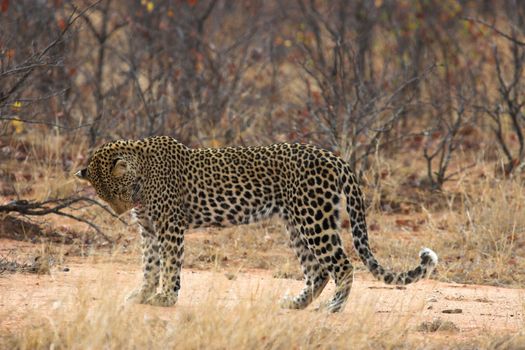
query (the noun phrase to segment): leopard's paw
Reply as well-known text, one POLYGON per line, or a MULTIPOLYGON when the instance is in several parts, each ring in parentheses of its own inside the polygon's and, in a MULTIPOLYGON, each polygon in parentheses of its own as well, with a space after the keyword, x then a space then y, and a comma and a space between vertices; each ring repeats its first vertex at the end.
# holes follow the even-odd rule
POLYGON ((178 298, 176 293, 166 293, 162 292, 154 295, 147 299, 146 303, 155 306, 160 306, 167 307, 172 306, 176 303, 178 298))
POLYGON ((126 301, 129 302, 134 303, 143 304, 147 303, 150 298, 155 294, 155 289, 151 288, 146 288, 142 287, 138 289, 137 289, 132 292, 126 297, 126 301))
POLYGON ((281 299, 279 304, 281 308, 288 309, 304 309, 308 304, 302 301, 298 298, 293 296, 287 295, 286 295, 281 299))

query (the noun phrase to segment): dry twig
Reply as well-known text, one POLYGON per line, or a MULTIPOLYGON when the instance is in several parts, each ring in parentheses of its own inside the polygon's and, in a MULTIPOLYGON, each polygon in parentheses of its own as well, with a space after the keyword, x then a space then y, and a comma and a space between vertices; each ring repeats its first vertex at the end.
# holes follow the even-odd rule
POLYGON ((127 223, 115 214, 106 206, 91 198, 82 196, 74 196, 72 197, 63 198, 44 200, 46 201, 35 202, 24 200, 16 200, 0 206, 0 213, 5 213, 16 212, 23 215, 38 216, 53 214, 70 218, 88 225, 96 231, 98 235, 99 235, 109 242, 113 242, 113 240, 109 237, 94 223, 82 217, 62 211, 67 208, 72 208, 73 205, 79 203, 86 203, 89 205, 95 205, 101 208, 123 223, 127 225, 127 223))

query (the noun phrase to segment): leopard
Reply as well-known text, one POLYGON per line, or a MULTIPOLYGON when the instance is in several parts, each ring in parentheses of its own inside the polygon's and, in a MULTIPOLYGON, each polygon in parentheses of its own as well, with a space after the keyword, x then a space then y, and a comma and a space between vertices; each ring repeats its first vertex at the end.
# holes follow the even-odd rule
POLYGON ((95 190, 96 194, 119 215, 132 210, 140 228, 142 256, 142 285, 127 298, 133 302, 158 306, 172 306, 177 302, 181 285, 181 270, 184 254, 184 236, 188 230, 204 227, 222 227, 246 224, 276 216, 283 221, 292 248, 301 266, 304 283, 302 290, 295 296, 285 295, 279 305, 289 309, 305 309, 320 295, 331 278, 335 284, 335 292, 321 307, 329 312, 338 312, 344 309, 349 297, 353 282, 354 268, 345 250, 341 236, 341 211, 346 207, 353 246, 363 264, 375 278, 387 284, 406 285, 430 276, 438 262, 437 254, 429 248, 423 248, 419 254, 420 261, 417 267, 403 272, 396 272, 383 266, 377 261, 370 248, 365 215, 366 204, 356 176, 350 164, 332 152, 312 144, 280 143, 263 146, 213 148, 191 148, 168 136, 157 136, 136 140, 119 140, 107 143, 96 149, 89 158, 87 166, 76 173, 77 177, 88 182, 95 190))

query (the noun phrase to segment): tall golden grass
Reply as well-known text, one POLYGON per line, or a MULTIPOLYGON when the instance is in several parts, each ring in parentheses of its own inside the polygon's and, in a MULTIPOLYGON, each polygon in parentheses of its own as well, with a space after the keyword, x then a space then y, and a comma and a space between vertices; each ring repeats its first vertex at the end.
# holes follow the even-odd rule
POLYGON ((0 347, 8 349, 163 349, 168 348, 191 349, 273 349, 398 348, 406 346, 425 348, 431 344, 414 331, 414 327, 408 323, 408 317, 401 313, 383 318, 381 323, 374 313, 374 301, 362 296, 355 296, 362 301, 351 317, 310 311, 289 311, 280 309, 275 301, 281 296, 267 290, 253 292, 253 298, 237 300, 220 298, 212 287, 205 295, 205 299, 172 308, 159 308, 125 303, 125 294, 111 279, 115 272, 107 271, 98 283, 80 283, 76 292, 55 301, 53 311, 44 317, 33 319, 19 330, 10 334, 0 333, 0 347))
MULTIPOLYGON (((444 327, 433 332, 423 331, 414 321, 420 319, 414 313, 422 313, 426 302, 414 300, 406 290, 404 299, 395 306, 395 313, 377 314, 376 301, 364 294, 353 294, 352 311, 339 314, 331 314, 314 310, 293 311, 280 309, 277 302, 283 290, 274 291, 253 284, 253 291, 239 297, 226 298, 216 290, 224 289, 216 279, 210 283, 205 291, 198 291, 196 298, 186 296, 183 302, 171 308, 162 308, 126 303, 125 298, 128 289, 116 284, 115 273, 107 267, 95 282, 80 281, 72 293, 56 297, 48 314, 36 313, 25 320, 10 333, 0 329, 0 348, 5 349, 252 349, 435 349, 493 348, 508 349, 522 346, 525 335, 522 331, 515 334, 497 334, 491 331, 463 336, 453 327, 444 327)), ((1 310, 0 317, 7 311, 18 312, 14 308, 1 310)))

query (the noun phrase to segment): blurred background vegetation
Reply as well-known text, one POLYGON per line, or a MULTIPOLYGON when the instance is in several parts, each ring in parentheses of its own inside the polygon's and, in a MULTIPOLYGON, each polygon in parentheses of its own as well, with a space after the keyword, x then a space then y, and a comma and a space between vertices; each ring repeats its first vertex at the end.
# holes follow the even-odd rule
POLYGON ((279 1, 176 0, 128 1, 0 0, 0 161, 42 159, 38 144, 55 142, 54 162, 69 174, 94 147, 111 140, 169 135, 192 147, 203 146, 257 145, 275 142, 311 142, 329 149, 348 159, 360 175, 371 167, 371 157, 410 154, 411 159, 421 161, 427 188, 441 189, 445 182, 471 166, 468 153, 483 154, 484 160, 494 161, 501 174, 509 175, 521 168, 525 157, 523 104, 523 66, 525 62, 525 3, 520 1, 344 0, 329 1, 307 0, 279 1), (450 169, 459 152, 463 160, 450 169))

